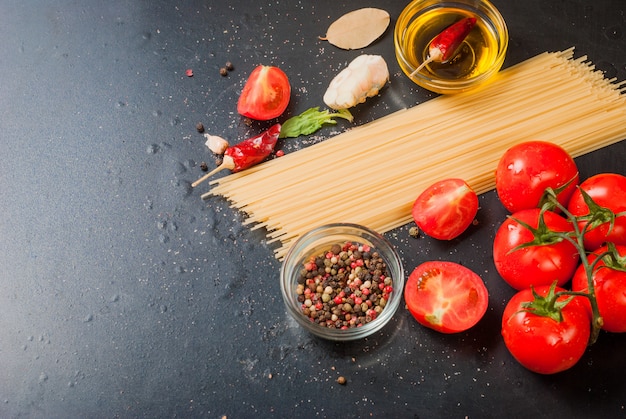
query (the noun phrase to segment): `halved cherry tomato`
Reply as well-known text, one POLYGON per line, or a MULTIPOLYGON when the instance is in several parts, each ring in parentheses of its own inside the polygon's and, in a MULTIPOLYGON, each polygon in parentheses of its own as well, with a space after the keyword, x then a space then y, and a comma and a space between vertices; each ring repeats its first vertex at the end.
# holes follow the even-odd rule
POLYGON ((438 261, 428 261, 415 268, 408 279, 404 294, 405 301, 411 314, 422 325, 443 333, 455 333, 467 330, 476 324, 484 315, 488 306, 488 292, 481 278, 471 270, 454 262, 438 261))
POLYGON ((451 178, 436 182, 421 193, 417 198, 412 207, 412 216, 418 227, 431 237, 442 240, 450 240, 455 238, 465 231, 473 221, 478 209, 478 199, 476 194, 464 180, 451 178))
POLYGON ((576 269, 580 258, 576 247, 570 242, 566 240, 557 241, 549 232, 573 232, 573 226, 567 219, 551 211, 544 211, 543 216, 543 224, 538 229, 541 209, 537 208, 524 210, 518 211, 504 221, 498 229, 494 238, 493 251, 494 264, 501 277, 512 287, 518 290, 540 285, 551 285, 555 280, 560 287, 570 280, 576 269), (530 242, 534 245, 513 250, 519 246, 530 242), (534 232, 520 223, 524 223, 539 231, 534 232))
POLYGON ((549 187, 553 189, 564 188, 557 196, 560 203, 565 207, 579 180, 578 169, 573 159, 561 146, 545 141, 528 141, 516 145, 508 149, 501 158, 496 169, 496 190, 499 198, 504 207, 512 213, 525 209, 538 207, 545 190, 549 187))
MULTIPOLYGON (((534 300, 532 289, 525 289, 514 295, 505 308, 502 321, 502 334, 506 347, 515 359, 522 365, 532 371, 543 374, 553 374, 570 368, 578 362, 586 350, 590 335, 591 324, 589 315, 583 303, 586 297, 575 297, 565 307, 561 309, 562 319, 558 321, 550 317, 538 315, 531 310, 525 309, 524 304, 534 300)), ((550 291, 550 286, 534 287, 535 293, 544 298, 550 291)), ((560 296, 557 301, 567 300, 567 296, 560 296)), ((556 287, 555 292, 561 292, 562 288, 556 287)))
MULTIPOLYGON (((580 188, 586 192, 598 206, 607 208, 615 214, 626 211, 626 176, 613 173, 601 173, 588 178, 580 184, 580 188)), ((587 250, 593 251, 608 241, 621 245, 626 245, 626 216, 616 217, 612 229, 610 229, 610 223, 607 217, 605 222, 587 231, 584 237, 584 243, 587 250)), ((581 192, 577 189, 573 194, 568 205, 568 209, 574 216, 581 216, 589 213, 589 208, 585 202, 581 192)), ((586 221, 578 221, 581 228, 586 224, 586 221)))
POLYGON ((257 120, 263 121, 272 119, 281 115, 287 107, 290 100, 291 88, 287 76, 282 70, 277 67, 259 65, 253 70, 248 79, 239 98, 237 106, 238 113, 244 116, 257 120))
MULTIPOLYGON (((599 261, 593 274, 593 283, 599 312, 603 319, 603 329, 609 332, 620 333, 626 332, 626 246, 615 246, 620 258, 616 260, 610 260, 605 264, 605 259, 599 261)), ((588 282, 584 267, 580 265, 575 274, 572 280, 572 291, 579 291, 588 292, 588 282)), ((588 260, 591 262, 608 250, 607 245, 588 255, 588 260)), ((591 314, 590 303, 586 299, 585 304, 591 314)))

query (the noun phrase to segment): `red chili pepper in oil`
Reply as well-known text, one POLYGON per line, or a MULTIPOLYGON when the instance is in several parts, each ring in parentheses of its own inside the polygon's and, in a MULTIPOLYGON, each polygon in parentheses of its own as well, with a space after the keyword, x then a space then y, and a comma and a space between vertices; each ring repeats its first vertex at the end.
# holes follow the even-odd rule
POLYGON ((433 59, 443 62, 447 61, 453 57, 456 51, 474 27, 476 23, 476 18, 472 17, 468 17, 461 20, 448 27, 432 40, 429 49, 429 56, 441 56, 433 59))
POLYGON ((281 124, 275 124, 264 132, 256 136, 247 139, 233 146, 228 147, 225 152, 222 164, 193 183, 192 188, 206 180, 215 173, 224 169, 229 169, 233 172, 241 171, 261 162, 271 155, 277 142, 281 128, 281 124))
POLYGON ((455 56, 457 50, 474 27, 477 20, 475 17, 468 17, 456 22, 445 29, 432 40, 429 46, 429 57, 411 73, 411 77, 416 74, 426 65, 434 61, 445 63, 455 56))

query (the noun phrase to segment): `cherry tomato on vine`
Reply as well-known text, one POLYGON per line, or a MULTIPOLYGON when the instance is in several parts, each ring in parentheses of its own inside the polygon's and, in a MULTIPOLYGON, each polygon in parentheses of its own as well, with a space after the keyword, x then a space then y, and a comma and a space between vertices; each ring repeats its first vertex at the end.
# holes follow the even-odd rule
MULTIPOLYGON (((588 178, 580 184, 580 188, 586 192, 598 206, 609 209, 615 214, 626 211, 626 177, 622 175, 613 173, 601 173, 588 178)), ((621 245, 626 245, 626 215, 616 218, 611 231, 609 220, 610 212, 600 209, 602 213, 598 226, 587 231, 584 237, 584 243, 587 250, 593 251, 608 241, 621 245)), ((585 202, 581 190, 576 190, 573 194, 568 205, 568 209, 573 215, 578 216, 589 214, 589 207, 585 202)), ((582 229, 586 221, 580 220, 579 225, 582 229)))
POLYGON ((461 179, 449 178, 437 182, 430 186, 418 196, 412 207, 412 216, 418 227, 431 237, 442 240, 450 240, 455 238, 465 231, 473 221, 478 209, 478 199, 476 194, 466 182, 461 179))
POLYGON ((579 254, 575 246, 567 240, 558 240, 549 232, 573 232, 573 227, 568 220, 556 213, 549 211, 543 212, 543 224, 540 224, 541 209, 535 208, 516 212, 504 221, 498 229, 494 238, 493 251, 494 264, 501 277, 512 287, 518 290, 540 285, 551 285, 555 280, 560 287, 570 280, 578 265, 579 259, 579 254), (533 243, 531 247, 516 248, 526 243, 533 243), (525 223, 536 231, 532 231, 519 222, 525 223))
MULTIPOLYGON (((525 309, 524 304, 535 300, 532 289, 525 289, 514 295, 505 308, 502 321, 502 334, 506 347, 514 358, 527 369, 540 374, 553 374, 569 369, 577 363, 585 352, 590 336, 591 323, 589 315, 583 303, 586 297, 575 297, 559 310, 562 316, 560 321, 548 316, 535 314, 537 310, 525 309)), ((545 297, 550 295, 551 286, 540 286, 533 288, 538 296, 545 297)), ((562 303, 570 297, 562 296, 555 300, 557 304, 562 303)), ((563 288, 555 287, 556 292, 563 291, 563 288)))
POLYGON ((499 198, 504 207, 512 213, 522 210, 540 206, 540 201, 545 191, 549 187, 555 190, 563 188, 557 196, 558 201, 565 207, 579 180, 578 169, 573 159, 561 146, 545 141, 528 141, 516 145, 508 149, 501 158, 496 169, 496 190, 499 198))
POLYGON ((258 65, 251 73, 243 89, 238 101, 237 108, 238 113, 244 116, 257 120, 263 121, 272 119, 281 115, 286 109, 290 100, 291 88, 287 75, 278 67, 258 65))
POLYGON ((404 294, 405 301, 412 316, 422 325, 443 333, 454 333, 466 330, 475 325, 484 315, 488 306, 488 292, 481 278, 470 269, 453 262, 439 261, 428 261, 415 268, 408 279, 404 294))
MULTIPOLYGON (((593 273, 593 285, 595 292, 599 312, 603 319, 603 324, 602 329, 610 332, 621 333, 626 332, 626 246, 615 246, 619 256, 616 260, 608 259, 603 258, 597 265, 593 273)), ((579 291, 588 292, 588 285, 587 276, 584 267, 581 265, 577 270, 572 280, 572 291, 579 291)), ((607 246, 605 246, 588 255, 588 259, 591 263, 600 255, 609 250, 607 246)), ((591 307, 588 300, 585 304, 591 314, 591 307)))

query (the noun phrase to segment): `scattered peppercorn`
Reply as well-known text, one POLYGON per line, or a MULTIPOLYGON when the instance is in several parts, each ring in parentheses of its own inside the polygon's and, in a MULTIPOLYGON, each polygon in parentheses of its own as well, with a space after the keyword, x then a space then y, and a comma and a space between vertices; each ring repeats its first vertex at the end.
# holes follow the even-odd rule
POLYGON ((204 172, 208 171, 208 166, 206 162, 202 162, 200 165, 201 170, 204 172))
POLYGON ((337 383, 341 385, 345 385, 347 383, 347 379, 343 376, 339 376, 336 381, 337 381, 337 383))
POLYGON ((193 77, 193 70, 191 69, 187 69, 185 72, 186 76, 189 77, 193 77))
POLYGON ((417 238, 419 235, 419 228, 414 226, 409 229, 409 235, 414 238, 417 238))
POLYGON ((204 125, 200 122, 196 124, 196 129, 199 133, 203 133, 205 130, 204 125))
POLYGON ((234 66, 233 66, 232 62, 228 61, 225 63, 225 67, 227 71, 232 71, 234 70, 234 66))
POLYGON ((223 68, 220 68, 219 72, 221 76, 226 76, 228 75, 228 71, 225 67, 221 67, 223 68))
POLYGON ((368 245, 346 242, 343 246, 336 244, 323 252, 312 256, 304 262, 296 288, 297 300, 301 303, 302 313, 312 321, 323 327, 337 329, 347 329, 361 326, 376 319, 383 310, 393 291, 393 281, 389 274, 386 263, 377 251, 368 245))

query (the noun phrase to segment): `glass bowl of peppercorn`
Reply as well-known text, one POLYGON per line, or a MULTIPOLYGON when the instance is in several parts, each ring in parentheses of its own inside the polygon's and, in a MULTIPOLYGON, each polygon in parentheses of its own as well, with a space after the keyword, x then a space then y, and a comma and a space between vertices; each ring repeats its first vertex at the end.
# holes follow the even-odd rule
POLYGON ((392 318, 401 302, 405 279, 403 266, 395 249, 382 235, 364 226, 346 223, 336 223, 318 227, 304 234, 294 243, 285 256, 280 273, 281 292, 288 312, 302 327, 317 336, 334 341, 348 341, 364 338, 382 329, 392 318))

